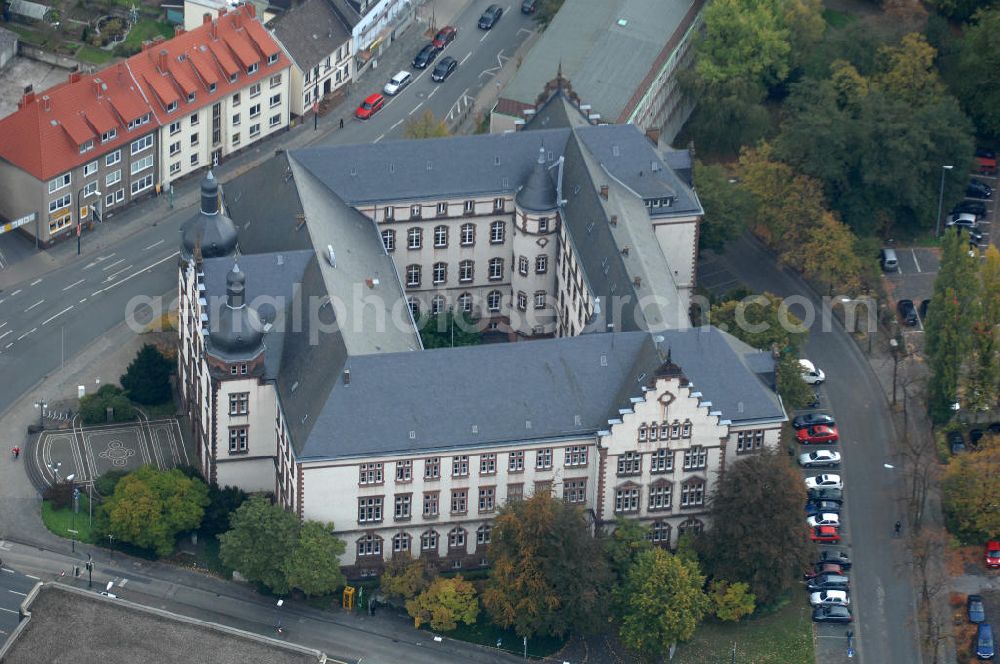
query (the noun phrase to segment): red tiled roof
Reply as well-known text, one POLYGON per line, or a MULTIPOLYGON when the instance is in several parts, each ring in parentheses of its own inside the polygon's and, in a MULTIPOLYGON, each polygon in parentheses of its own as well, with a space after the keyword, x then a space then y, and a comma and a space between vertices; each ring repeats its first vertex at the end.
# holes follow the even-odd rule
POLYGON ((219 70, 211 54, 205 45, 201 45, 198 49, 193 50, 190 54, 190 61, 196 72, 203 82, 207 85, 218 84, 219 80, 219 70))
POLYGON ((233 75, 240 73, 240 68, 233 58, 232 54, 224 43, 217 41, 213 41, 208 44, 210 50, 215 57, 216 61, 221 65, 227 79, 233 75))
POLYGON ((22 100, 17 111, 0 120, 0 157, 41 180, 46 181, 70 170, 147 132, 145 131, 126 132, 127 121, 151 112, 125 65, 115 65, 92 75, 71 74, 69 80, 56 85, 41 93, 30 95, 27 101, 22 100), (116 137, 106 143, 100 143, 100 134, 112 128, 118 128, 116 137), (94 139, 94 149, 81 154, 80 145, 94 139))
POLYGON ((245 29, 258 50, 265 56, 270 56, 280 51, 280 47, 259 22, 255 21, 250 21, 245 23, 245 29))
POLYGON ((186 96, 196 94, 202 86, 197 80, 186 59, 181 62, 173 61, 168 64, 168 71, 177 83, 186 96))
POLYGON ((143 75, 141 79, 150 87, 164 108, 171 103, 176 102, 180 100, 180 96, 174 85, 166 74, 162 74, 154 70, 143 75))
POLYGON ((248 68, 255 63, 260 63, 261 56, 256 50, 250 40, 243 38, 248 34, 244 31, 240 34, 235 34, 221 37, 242 65, 243 69, 248 68))

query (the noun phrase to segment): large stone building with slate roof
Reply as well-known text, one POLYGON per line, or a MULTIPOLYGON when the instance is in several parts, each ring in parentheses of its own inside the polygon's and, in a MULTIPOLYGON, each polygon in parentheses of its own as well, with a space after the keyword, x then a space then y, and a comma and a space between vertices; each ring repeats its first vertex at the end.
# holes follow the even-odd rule
POLYGON ((229 219, 208 196, 185 230, 180 267, 180 372, 182 391, 207 478, 273 495, 302 518, 332 521, 349 546, 341 561, 351 577, 377 574, 386 558, 405 551, 453 569, 484 565, 492 518, 501 504, 547 490, 584 508, 599 527, 621 515, 641 519, 658 543, 674 544, 680 532, 704 528, 707 496, 728 462, 777 444, 785 413, 774 389, 774 360, 715 328, 690 328, 688 312, 700 210, 685 155, 660 153, 635 126, 591 126, 558 90, 525 132, 307 149, 280 156, 224 187, 229 219), (485 328, 516 342, 424 351, 415 320, 448 307, 466 309, 485 328), (210 256, 194 237, 225 238, 235 220, 240 247, 217 241, 210 256))

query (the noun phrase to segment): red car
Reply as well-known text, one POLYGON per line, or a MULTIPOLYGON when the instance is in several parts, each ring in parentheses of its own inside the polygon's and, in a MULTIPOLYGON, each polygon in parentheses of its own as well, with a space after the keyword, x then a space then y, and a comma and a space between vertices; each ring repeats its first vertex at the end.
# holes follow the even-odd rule
POLYGON ((840 541, 839 529, 834 526, 818 526, 810 529, 810 537, 811 541, 821 543, 839 543, 840 541))
POLYGON ((1000 541, 989 541, 986 546, 985 559, 987 567, 993 569, 1000 568, 1000 541))
POLYGON ((432 41, 432 45, 438 50, 441 50, 453 41, 457 35, 457 29, 451 26, 445 26, 439 30, 432 41))
POLYGON ((836 443, 839 439, 839 434, 836 426, 820 425, 815 425, 798 430, 796 434, 799 442, 803 444, 829 444, 836 443))
POLYGON ((384 98, 381 94, 375 93, 366 98, 356 110, 355 115, 358 118, 364 120, 368 119, 383 108, 385 102, 384 98))

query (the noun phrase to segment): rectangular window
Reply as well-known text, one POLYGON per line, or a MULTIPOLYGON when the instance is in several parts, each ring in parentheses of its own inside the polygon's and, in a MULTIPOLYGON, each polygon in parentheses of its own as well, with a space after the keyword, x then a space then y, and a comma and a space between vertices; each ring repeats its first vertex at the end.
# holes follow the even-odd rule
MULTIPOLYGON (((277 62, 279 58, 279 53, 274 53, 269 55, 267 62, 269 66, 277 62)), ((272 86, 280 83, 280 75, 272 77, 272 86), (277 79, 279 83, 274 83, 275 79, 277 79)))
POLYGON ((48 182, 48 192, 53 193, 58 190, 71 184, 71 173, 66 173, 48 182))
POLYGON ((117 169, 106 176, 106 187, 109 187, 117 183, 121 180, 121 169, 117 169))
POLYGON ((173 122, 169 125, 169 136, 173 136, 181 132, 181 121, 177 121, 173 122))
POLYGON ((616 490, 615 499, 615 512, 620 513, 631 513, 638 512, 639 508, 639 495, 640 491, 638 487, 625 487, 620 489, 616 490))
POLYGON ((252 75, 256 73, 258 71, 259 67, 259 63, 253 63, 246 69, 247 75, 252 75))
POLYGON ((494 198, 494 211, 499 212, 503 212, 505 207, 503 198, 494 198))
POLYGON ((135 195, 153 186, 153 176, 151 173, 144 176, 140 179, 132 182, 130 187, 131 195, 135 195))
POLYGON ((682 485, 681 504, 682 507, 696 507, 704 504, 704 483, 700 482, 692 482, 682 485))
POLYGON ((83 154, 93 149, 94 147, 94 140, 90 139, 81 145, 79 149, 80 154, 83 154))
POLYGON ((121 158, 121 150, 119 149, 106 155, 105 159, 105 163, 106 167, 112 166, 120 162, 121 158))
POLYGON ((457 456, 454 456, 452 460, 452 477, 465 477, 469 475, 469 459, 468 455, 461 455, 457 456))
POLYGON ((359 467, 359 485, 383 484, 383 464, 379 462, 377 463, 362 463, 359 467))
POLYGON ((618 457, 617 468, 617 472, 618 476, 624 476, 637 475, 641 473, 641 465, 642 455, 636 452, 626 452, 618 457))
POLYGON ((575 503, 584 503, 586 500, 586 478, 577 478, 564 480, 563 485, 563 498, 566 502, 575 503))
POLYGON ((420 249, 422 244, 422 232, 420 228, 410 228, 407 235, 408 241, 408 249, 414 250, 416 249, 420 249))
POLYGON ((437 517, 439 513, 439 492, 427 492, 423 494, 423 516, 426 518, 433 517, 437 517))
POLYGON ((511 451, 508 456, 508 472, 514 473, 524 472, 524 459, 525 455, 524 451, 511 451))
POLYGON ((259 117, 261 110, 261 106, 259 103, 253 105, 250 107, 249 116, 252 119, 259 117))
POLYGON ((175 156, 180 153, 181 149, 181 141, 176 141, 169 146, 169 156, 171 157, 175 156))
POLYGON ((94 181, 87 184, 83 190, 82 195, 85 198, 92 195, 96 194, 98 191, 98 182, 94 181))
POLYGON ((153 167, 153 162, 154 160, 153 155, 148 155, 140 159, 132 162, 130 170, 132 175, 135 175, 142 171, 153 167))
POLYGON ((424 480, 436 480, 440 478, 440 457, 433 457, 424 460, 424 480))
POLYGON ((232 105, 234 108, 240 106, 241 100, 241 98, 240 93, 235 93, 232 97, 232 105))
POLYGON ((281 114, 274 114, 269 119, 269 128, 273 128, 281 124, 281 114))
POLYGON ((169 167, 169 175, 175 175, 180 172, 181 168, 181 162, 172 162, 169 167))
POLYGON ((496 453, 488 453, 480 455, 480 475, 491 475, 496 473, 496 463, 497 457, 496 453))
POLYGON ((648 503, 648 511, 670 510, 672 506, 672 486, 668 483, 663 481, 652 485, 649 490, 648 503))
POLYGON ((250 126, 249 133, 249 138, 253 138, 257 137, 260 133, 260 123, 255 123, 250 126))
POLYGON ((383 216, 385 220, 389 221, 394 219, 394 207, 388 206, 383 208, 383 216))
POLYGON ((87 177, 95 173, 98 169, 98 161, 94 161, 89 163, 84 166, 84 177, 87 177))
POLYGON ((193 147, 198 145, 199 143, 199 134, 195 133, 190 136, 190 145, 193 147))
POLYGON ((674 455, 672 451, 667 449, 661 449, 654 451, 651 455, 651 473, 667 473, 673 471, 673 463, 674 455))
POLYGON ((231 393, 229 396, 230 415, 248 415, 249 392, 242 392, 240 393, 231 393))
POLYGON ((386 252, 393 252, 395 248, 395 232, 392 230, 384 230, 381 234, 382 239, 384 248, 386 252))
POLYGON ((565 467, 579 467, 586 466, 588 462, 588 450, 586 446, 573 446, 565 448, 565 467))
POLYGON ((434 531, 428 531, 421 535, 421 549, 425 551, 437 550, 438 546, 438 534, 434 531))
POLYGON ((702 446, 696 446, 684 451, 683 464, 684 470, 692 470, 705 469, 707 462, 707 451, 702 446))
POLYGON ((474 214, 475 210, 475 200, 468 200, 464 202, 464 214, 474 214))
POLYGON ((249 94, 250 97, 253 98, 259 95, 261 90, 260 82, 254 84, 250 87, 249 94))
POLYGON ((187 99, 188 103, 192 103, 194 102, 196 98, 196 92, 192 92, 188 94, 187 99))
POLYGON ((130 153, 134 155, 153 146, 153 137, 151 133, 131 143, 130 149, 130 153))
POLYGON ((446 216, 448 212, 448 202, 442 202, 441 203, 437 203, 436 208, 436 214, 439 216, 446 216))
POLYGON ((110 207, 124 200, 124 189, 120 189, 115 192, 107 195, 105 203, 106 207, 110 207))
POLYGON ((410 210, 410 217, 414 219, 418 219, 422 217, 422 206, 418 204, 414 204, 416 205, 411 205, 410 210))
POLYGON ((408 520, 411 516, 411 494, 397 494, 394 499, 394 516, 395 520, 408 520))
POLYGON ((524 256, 520 256, 518 260, 518 272, 523 276, 527 276, 529 269, 529 263, 528 258, 524 256))
POLYGON ((547 295, 546 291, 536 291, 534 294, 534 309, 544 309, 546 306, 547 295))
POLYGON ((235 147, 240 145, 241 141, 241 136, 240 132, 237 132, 232 135, 232 145, 235 147))
POLYGON ((101 142, 105 143, 109 142, 113 140, 117 137, 117 129, 113 128, 103 133, 101 138, 101 142))
POLYGON ((278 94, 270 96, 269 103, 270 108, 273 108, 281 104, 281 95, 278 94))
POLYGON ((468 491, 465 489, 459 489, 451 491, 451 514, 463 514, 467 512, 468 491))
POLYGON ((374 497, 364 497, 358 499, 358 523, 382 522, 383 496, 376 496, 374 497))
POLYGON ((495 494, 495 487, 481 487, 479 490, 479 498, 478 509, 479 513, 489 513, 494 512, 496 507, 495 494))
POLYGON ((547 217, 541 217, 538 222, 540 232, 547 232, 549 229, 549 221, 547 217))
POLYGON ((412 479, 412 460, 404 460, 402 461, 397 461, 395 465, 396 473, 396 482, 410 482, 412 479))
POLYGON ((535 260, 535 274, 543 274, 547 273, 548 259, 547 255, 538 255, 535 260))
POLYGON ((193 166, 197 165, 199 161, 199 154, 196 153, 191 155, 190 160, 190 165, 193 166))
POLYGON ((548 470, 552 468, 552 448, 544 448, 536 451, 536 470, 548 470))
POLYGON ((49 214, 53 213, 59 210, 70 206, 71 202, 71 194, 68 193, 63 196, 50 202, 49 205, 49 214))
POLYGON ((524 486, 521 482, 516 484, 507 484, 507 502, 523 500, 524 494, 523 490, 524 486))
POLYGON ((229 453, 243 453, 247 452, 248 446, 248 427, 233 427, 229 429, 229 453))

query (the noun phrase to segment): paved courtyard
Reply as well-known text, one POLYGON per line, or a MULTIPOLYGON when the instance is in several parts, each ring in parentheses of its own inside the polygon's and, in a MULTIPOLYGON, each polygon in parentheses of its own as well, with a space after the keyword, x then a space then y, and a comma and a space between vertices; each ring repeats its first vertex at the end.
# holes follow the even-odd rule
POLYGON ((41 478, 43 485, 50 485, 57 479, 64 480, 72 474, 77 484, 86 484, 110 470, 132 470, 149 463, 163 470, 195 462, 194 456, 185 446, 178 421, 174 419, 152 420, 143 420, 132 423, 86 427, 43 432, 31 451, 29 460, 34 467, 34 477, 41 478))

